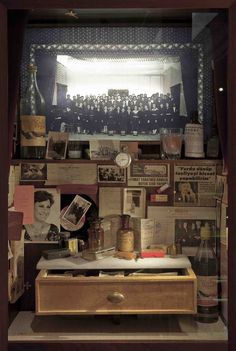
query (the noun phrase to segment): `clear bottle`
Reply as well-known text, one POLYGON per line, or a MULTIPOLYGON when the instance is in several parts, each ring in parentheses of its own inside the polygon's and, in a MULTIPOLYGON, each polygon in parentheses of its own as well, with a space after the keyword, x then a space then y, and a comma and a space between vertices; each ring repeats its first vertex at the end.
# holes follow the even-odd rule
POLYGON ((204 134, 203 125, 199 122, 198 115, 198 111, 193 111, 191 114, 191 122, 186 124, 185 129, 184 137, 185 147, 185 157, 198 158, 204 158, 205 154, 204 153, 204 134))
POLYGON ((27 88, 25 94, 21 100, 20 105, 21 138, 21 158, 40 159, 45 157, 46 143, 46 127, 45 106, 45 102, 43 97, 39 90, 36 77, 37 70, 37 66, 30 64, 28 70, 28 81, 27 88))
POLYGON ((201 227, 200 233, 201 237, 201 241, 194 260, 194 270, 197 277, 197 313, 196 320, 200 322, 206 323, 210 323, 218 321, 218 295, 217 282, 218 276, 217 259, 213 248, 211 244, 211 230, 210 226, 207 221, 203 227, 201 227))
POLYGON ((134 250, 134 233, 132 229, 130 228, 129 223, 130 216, 128 215, 122 215, 121 218, 121 228, 118 230, 117 235, 117 249, 118 251, 127 252, 133 252, 134 250))

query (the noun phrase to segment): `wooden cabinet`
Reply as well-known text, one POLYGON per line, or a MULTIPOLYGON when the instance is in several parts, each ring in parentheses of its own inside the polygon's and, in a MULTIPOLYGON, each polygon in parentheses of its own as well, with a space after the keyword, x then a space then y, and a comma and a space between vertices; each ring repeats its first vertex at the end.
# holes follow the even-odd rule
MULTIPOLYGON (((2 69, 0 75, 0 117, 2 129, 1 132, 1 148, 0 161, 2 172, 0 184, 1 192, 0 206, 2 217, 0 228, 2 233, 0 241, 0 261, 2 269, 2 275, 0 287, 1 312, 0 325, 0 343, 3 351, 7 350, 7 307, 7 202, 7 180, 8 166, 9 162, 7 158, 8 141, 12 139, 7 137, 7 116, 10 112, 7 108, 7 92, 8 88, 7 81, 9 77, 9 94, 13 91, 14 79, 11 78, 17 75, 17 65, 15 65, 15 57, 17 50, 15 46, 19 38, 8 42, 9 52, 7 55, 7 28, 8 16, 14 15, 14 24, 18 25, 21 20, 21 14, 22 10, 50 8, 54 11, 59 7, 63 8, 68 7, 72 8, 78 5, 81 8, 90 8, 94 6, 95 2, 87 1, 83 1, 78 4, 74 1, 67 1, 60 0, 47 2, 43 0, 39 2, 19 0, 0 1, 0 34, 3 49, 0 56, 0 60, 2 69), (7 75, 7 66, 16 68, 12 70, 7 75)), ((228 120, 228 126, 224 125, 225 129, 228 129, 228 135, 227 142, 229 147, 227 156, 229 173, 229 186, 231 190, 229 197, 229 231, 234 233, 236 228, 235 213, 235 193, 232 191, 235 187, 235 167, 236 155, 233 141, 236 134, 236 126, 234 119, 236 107, 235 100, 235 81, 234 67, 236 48, 234 36, 236 28, 236 6, 234 0, 202 1, 180 1, 178 4, 174 1, 165 2, 161 1, 154 2, 151 0, 146 2, 143 1, 131 2, 114 1, 108 6, 118 8, 149 8, 151 12, 159 11, 163 14, 166 10, 175 8, 184 10, 189 9, 210 9, 215 12, 225 8, 229 13, 229 56, 227 68, 228 70, 228 92, 220 80, 216 82, 216 91, 223 89, 228 96, 228 108, 221 103, 226 114, 225 120, 228 120)), ((235 317, 236 309, 236 305, 232 298, 229 310, 229 346, 225 344, 223 345, 217 342, 205 342, 204 346, 210 350, 216 351, 226 349, 235 350, 235 337, 236 321, 235 317)), ((231 235, 229 241, 229 296, 235 296, 235 283, 234 279, 235 269, 235 256, 234 251, 236 240, 235 236, 231 235)), ((178 344, 171 342, 166 342, 158 346, 154 344, 152 349, 175 350, 179 349, 184 350, 197 350, 203 344, 195 341, 191 346, 187 343, 178 344)), ((50 349, 61 349, 57 346, 36 344, 32 346, 21 344, 15 345, 11 344, 9 350, 15 350, 35 348, 50 349)), ((10 111, 15 109, 14 103, 15 97, 9 96, 10 105, 10 111)), ((99 8, 106 8, 108 2, 100 1, 95 5, 99 8)), ((154 282, 155 288, 155 296, 158 296, 160 286, 158 282, 154 282)), ((95 277, 93 282, 84 284, 85 292, 87 288, 87 284, 97 288, 95 277)), ((124 293, 128 294, 129 282, 122 285, 125 290, 124 293)), ((46 276, 38 277, 37 282, 41 279, 51 279, 45 271, 46 276)), ((9 117, 9 130, 12 130, 12 123, 9 117)), ((137 281, 137 289, 141 288, 137 281)), ((124 292, 117 289, 118 294, 124 292)), ((65 343, 61 348, 66 349, 65 343)), ((41 18, 45 17, 42 11, 41 18)), ((123 349, 124 344, 118 349, 123 349)), ((15 87, 19 84, 15 82, 15 87)), ((75 278, 76 282, 80 278, 75 278)), ((12 29, 14 26, 8 26, 12 29)), ((117 286, 121 286, 120 282, 117 286)))

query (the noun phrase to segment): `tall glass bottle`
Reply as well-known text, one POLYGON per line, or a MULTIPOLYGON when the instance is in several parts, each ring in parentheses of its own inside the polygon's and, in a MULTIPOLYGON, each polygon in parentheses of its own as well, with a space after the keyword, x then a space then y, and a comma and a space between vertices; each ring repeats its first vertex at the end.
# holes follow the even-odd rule
POLYGON ((21 158, 26 158, 35 159, 44 158, 45 154, 46 146, 46 137, 45 139, 46 131, 45 104, 44 98, 43 97, 39 90, 36 77, 37 70, 37 66, 30 64, 28 70, 28 81, 27 88, 25 94, 21 100, 20 107, 21 135, 21 158))
POLYGON ((217 280, 218 275, 217 272, 217 259, 213 248, 211 244, 211 230, 210 226, 207 221, 201 229, 200 233, 201 237, 201 241, 194 260, 194 270, 197 277, 197 315, 196 317, 197 321, 202 322, 209 323, 218 321, 218 304, 217 297, 218 299, 217 280))
POLYGON ((118 230, 117 235, 117 249, 118 251, 127 252, 133 252, 134 250, 134 233, 132 229, 130 228, 129 223, 130 216, 128 215, 122 215, 121 218, 121 228, 118 230))

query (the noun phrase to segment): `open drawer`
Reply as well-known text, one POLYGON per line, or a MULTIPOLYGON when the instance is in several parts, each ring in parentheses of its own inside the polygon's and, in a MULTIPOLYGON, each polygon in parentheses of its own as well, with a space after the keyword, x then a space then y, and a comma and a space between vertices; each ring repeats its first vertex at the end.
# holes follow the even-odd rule
POLYGON ((182 270, 182 275, 154 275, 140 276, 130 275, 122 277, 118 276, 109 277, 91 276, 70 276, 50 273, 46 270, 41 270, 36 280, 36 315, 98 314, 154 314, 158 313, 163 314, 196 314, 196 276, 190 267, 182 270))

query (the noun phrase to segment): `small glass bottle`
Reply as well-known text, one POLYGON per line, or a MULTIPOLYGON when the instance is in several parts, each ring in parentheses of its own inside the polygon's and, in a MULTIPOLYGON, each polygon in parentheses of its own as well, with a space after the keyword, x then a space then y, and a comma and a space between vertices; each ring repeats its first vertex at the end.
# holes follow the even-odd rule
POLYGON ((203 125, 199 122, 198 115, 198 111, 193 111, 191 114, 191 122, 186 124, 185 129, 184 137, 185 147, 185 157, 198 158, 204 158, 205 154, 204 153, 204 134, 203 125))
POLYGON ((28 70, 28 81, 27 88, 25 94, 21 100, 20 105, 21 139, 20 137, 21 147, 21 158, 40 159, 45 157, 46 143, 46 127, 45 106, 45 102, 43 97, 39 90, 36 77, 37 70, 37 66, 30 64, 28 70))
POLYGON ((98 250, 100 250, 104 248, 104 230, 101 225, 101 219, 97 219, 99 220, 96 220, 95 225, 95 233, 97 241, 97 246, 98 250))
POLYGON ((88 230, 88 236, 89 250, 96 251, 96 250, 100 250, 104 248, 104 230, 101 225, 101 219, 97 219, 91 224, 89 229, 88 230))
POLYGON ((117 249, 118 251, 127 252, 133 252, 134 250, 134 233, 132 229, 130 228, 129 223, 130 216, 128 215, 122 215, 121 218, 121 228, 118 230, 117 235, 117 249))
POLYGON ((194 260, 194 270, 197 277, 197 313, 196 320, 200 322, 209 323, 216 322, 218 319, 218 302, 217 300, 218 296, 217 281, 218 276, 217 267, 217 259, 213 248, 211 244, 211 230, 210 226, 207 221, 204 226, 202 226, 200 231, 201 241, 194 260))
POLYGON ((58 243, 60 248, 68 248, 68 240, 70 237, 70 232, 64 231, 66 232, 60 232, 59 235, 59 239, 58 243))

